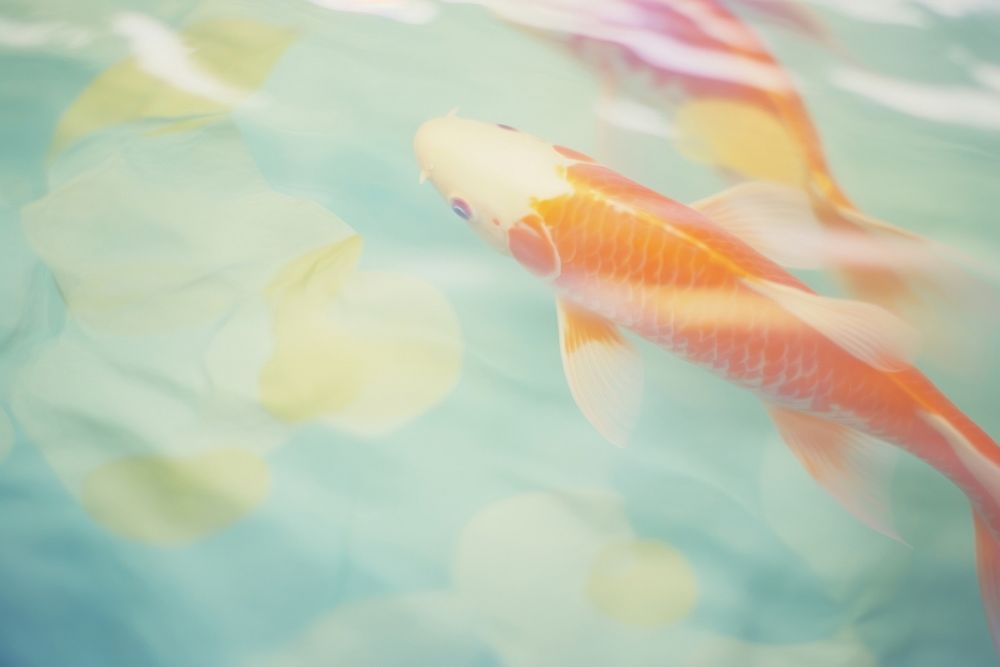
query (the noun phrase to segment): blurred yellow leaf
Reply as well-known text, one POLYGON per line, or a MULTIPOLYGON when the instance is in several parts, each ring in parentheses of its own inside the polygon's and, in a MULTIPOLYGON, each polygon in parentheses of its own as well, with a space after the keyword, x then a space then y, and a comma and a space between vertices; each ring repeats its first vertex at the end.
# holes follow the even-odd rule
POLYGON ((351 431, 367 434, 382 433, 421 413, 443 398, 457 382, 461 363, 461 335, 451 305, 435 288, 409 276, 379 272, 355 272, 362 248, 361 237, 354 236, 291 261, 266 290, 273 312, 274 351, 259 373, 260 402, 274 416, 289 423, 321 418, 351 431))
POLYGON ((689 101, 679 109, 676 120, 678 137, 678 150, 689 159, 711 164, 734 172, 743 177, 778 182, 797 187, 801 186, 806 175, 806 168, 803 150, 777 118, 757 106, 744 102, 719 98, 708 98, 689 101))
MULTIPOLYGON (((64 113, 56 129, 50 153, 55 155, 86 135, 114 125, 146 118, 176 118, 184 123, 172 129, 190 129, 213 120, 212 116, 229 111, 232 107, 232 101, 211 98, 182 89, 144 69, 136 55, 112 66, 97 77, 64 113)), ((297 35, 290 29, 243 19, 210 19, 190 25, 178 35, 188 51, 192 64, 228 87, 242 92, 244 98, 262 84, 277 61, 297 35)))
POLYGON ((261 502, 269 490, 270 480, 267 464, 253 453, 239 449, 219 449, 185 459, 156 455, 135 456, 110 463, 98 468, 84 479, 81 491, 83 505, 93 518, 118 535, 156 545, 182 544, 221 529, 243 516, 261 502))

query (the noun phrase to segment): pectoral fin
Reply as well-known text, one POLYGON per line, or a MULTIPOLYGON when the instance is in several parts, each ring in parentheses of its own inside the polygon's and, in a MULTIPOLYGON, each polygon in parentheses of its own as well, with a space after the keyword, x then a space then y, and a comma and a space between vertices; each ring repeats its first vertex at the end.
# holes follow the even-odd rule
POLYGON ((635 350, 621 335, 614 324, 603 318, 564 301, 557 302, 563 365, 573 398, 585 416, 604 437, 617 446, 625 445, 638 417, 642 396, 644 375, 641 359, 635 350))
POLYGON ((862 433, 841 424, 793 410, 771 407, 769 411, 783 439, 813 478, 858 519, 875 530, 893 539, 903 542, 893 525, 888 490, 896 455, 892 448, 862 433))

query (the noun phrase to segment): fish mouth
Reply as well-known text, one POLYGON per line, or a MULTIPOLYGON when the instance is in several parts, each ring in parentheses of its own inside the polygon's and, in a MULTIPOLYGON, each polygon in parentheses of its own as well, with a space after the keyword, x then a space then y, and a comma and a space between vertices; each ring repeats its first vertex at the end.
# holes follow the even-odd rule
POLYGON ((421 168, 419 178, 419 182, 422 186, 427 181, 431 174, 431 168, 421 168))

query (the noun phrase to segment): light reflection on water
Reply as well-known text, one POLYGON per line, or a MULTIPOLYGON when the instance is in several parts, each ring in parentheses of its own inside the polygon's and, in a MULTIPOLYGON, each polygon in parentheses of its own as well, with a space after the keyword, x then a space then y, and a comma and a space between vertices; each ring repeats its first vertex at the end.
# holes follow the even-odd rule
MULTIPOLYGON (((805 204, 858 223, 889 221, 908 235, 843 236, 779 225, 808 282, 823 292, 868 297, 902 313, 924 335, 921 368, 988 433, 1000 435, 996 212, 1000 171, 1000 11, 989 1, 898 0, 864 3, 731 0, 721 14, 711 0, 588 3, 582 0, 162 2, 11 3, 0 10, 0 249, 0 510, 3 520, 0 662, 5 664, 504 665, 885 665, 994 664, 979 598, 966 500, 933 470, 908 457, 897 471, 892 504, 908 549, 864 528, 818 488, 786 450, 754 397, 649 346, 641 347, 648 385, 637 429, 627 449, 610 448, 579 413, 563 380, 551 294, 467 231, 419 178, 411 142, 419 124, 457 107, 463 116, 501 122, 582 152, 680 202, 700 201, 739 181, 765 179, 796 189, 805 204)), ((701 319, 740 318, 744 312, 707 294, 697 298, 701 319)))

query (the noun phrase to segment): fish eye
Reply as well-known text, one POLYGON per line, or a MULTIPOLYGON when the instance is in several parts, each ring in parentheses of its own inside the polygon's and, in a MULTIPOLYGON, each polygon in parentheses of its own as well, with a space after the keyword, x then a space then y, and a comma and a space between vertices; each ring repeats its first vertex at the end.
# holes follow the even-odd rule
POLYGON ((498 122, 497 127, 507 130, 516 132, 519 131, 515 128, 511 126, 504 124, 499 123, 498 122))
POLYGON ((453 211, 457 215, 464 220, 468 221, 472 216, 472 210, 470 205, 463 199, 456 197, 451 200, 451 207, 453 211))

